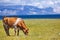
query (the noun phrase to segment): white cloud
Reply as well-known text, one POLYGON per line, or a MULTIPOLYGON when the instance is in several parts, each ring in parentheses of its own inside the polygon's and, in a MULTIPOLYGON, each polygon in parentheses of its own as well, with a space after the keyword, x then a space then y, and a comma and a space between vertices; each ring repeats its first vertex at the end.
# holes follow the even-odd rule
POLYGON ((60 7, 56 7, 56 9, 55 7, 53 11, 56 13, 59 13, 60 15, 60 7))
POLYGON ((21 0, 1 0, 0 3, 8 3, 6 4, 11 3, 11 5, 18 5, 22 3, 21 0))
POLYGON ((10 2, 10 0, 0 0, 0 2, 10 2))
POLYGON ((16 11, 8 10, 6 9, 0 12, 4 14, 1 15, 16 15, 16 11))
POLYGON ((17 8, 17 10, 24 10, 24 6, 20 7, 22 8, 17 8))
POLYGON ((43 8, 56 5, 59 1, 60 3, 60 0, 55 1, 57 0, 0 0, 0 2, 5 3, 13 3, 10 5, 29 5, 36 6, 40 8, 43 8))
MULTIPOLYGON (((59 5, 60 7, 60 0, 0 0, 0 3, 12 3, 8 5, 28 5, 35 6, 39 8, 43 8, 50 7, 54 8, 54 12, 60 13, 59 9, 60 11, 59 5)), ((24 8, 21 8, 21 10, 24 10, 24 8)))
POLYGON ((42 2, 38 2, 28 3, 24 3, 21 5, 28 5, 35 6, 39 8, 43 8, 50 7, 55 5, 53 1, 40 1, 42 2))
POLYGON ((36 12, 32 12, 32 14, 38 14, 36 12))
POLYGON ((54 6, 54 2, 52 1, 42 1, 41 4, 44 8, 54 6))
POLYGON ((30 11, 28 15, 37 15, 37 12, 31 11, 30 11))
POLYGON ((39 2, 35 3, 33 5, 39 8, 44 8, 44 6, 39 2))
POLYGON ((27 5, 34 6, 40 8, 44 8, 44 6, 39 2, 35 3, 28 4, 30 3, 26 4, 21 4, 23 5, 27 5))
POLYGON ((24 7, 19 8, 22 10, 24 10, 24 7))
POLYGON ((0 9, 0 14, 2 12, 0 9))

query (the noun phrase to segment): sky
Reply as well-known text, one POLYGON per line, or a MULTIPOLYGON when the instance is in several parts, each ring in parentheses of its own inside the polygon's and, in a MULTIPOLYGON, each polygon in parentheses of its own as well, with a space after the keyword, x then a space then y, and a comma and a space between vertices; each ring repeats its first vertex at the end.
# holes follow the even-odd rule
POLYGON ((60 0, 0 0, 0 4, 3 5, 5 3, 7 5, 28 5, 35 6, 39 8, 43 8, 52 7, 54 12, 59 13, 60 13, 60 0))

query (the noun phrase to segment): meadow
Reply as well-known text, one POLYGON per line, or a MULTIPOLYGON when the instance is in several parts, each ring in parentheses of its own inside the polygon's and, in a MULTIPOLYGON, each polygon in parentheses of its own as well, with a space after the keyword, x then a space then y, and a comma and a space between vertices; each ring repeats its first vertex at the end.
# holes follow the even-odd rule
POLYGON ((21 35, 17 36, 14 36, 14 30, 12 29, 10 29, 10 35, 12 36, 7 36, 5 33, 4 29, 2 25, 3 24, 1 19, 0 21, 0 40, 60 40, 60 19, 24 19, 25 22, 27 27, 29 28, 29 32, 28 36, 25 36, 21 30, 20 30, 19 34, 21 35))

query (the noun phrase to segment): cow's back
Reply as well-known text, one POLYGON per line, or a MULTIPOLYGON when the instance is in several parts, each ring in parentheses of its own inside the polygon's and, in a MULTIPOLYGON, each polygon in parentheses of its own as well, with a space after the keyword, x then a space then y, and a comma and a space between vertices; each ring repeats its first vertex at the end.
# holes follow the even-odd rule
POLYGON ((5 17, 3 20, 3 22, 9 26, 12 26, 15 22, 17 18, 15 17, 5 17))

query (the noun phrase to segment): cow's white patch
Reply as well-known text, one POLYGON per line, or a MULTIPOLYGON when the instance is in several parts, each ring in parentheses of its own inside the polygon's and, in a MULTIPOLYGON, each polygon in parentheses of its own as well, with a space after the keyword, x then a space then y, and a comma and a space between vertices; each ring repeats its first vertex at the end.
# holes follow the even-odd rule
POLYGON ((21 18, 17 18, 16 22, 13 24, 14 26, 17 25, 18 22, 21 21, 21 18))

